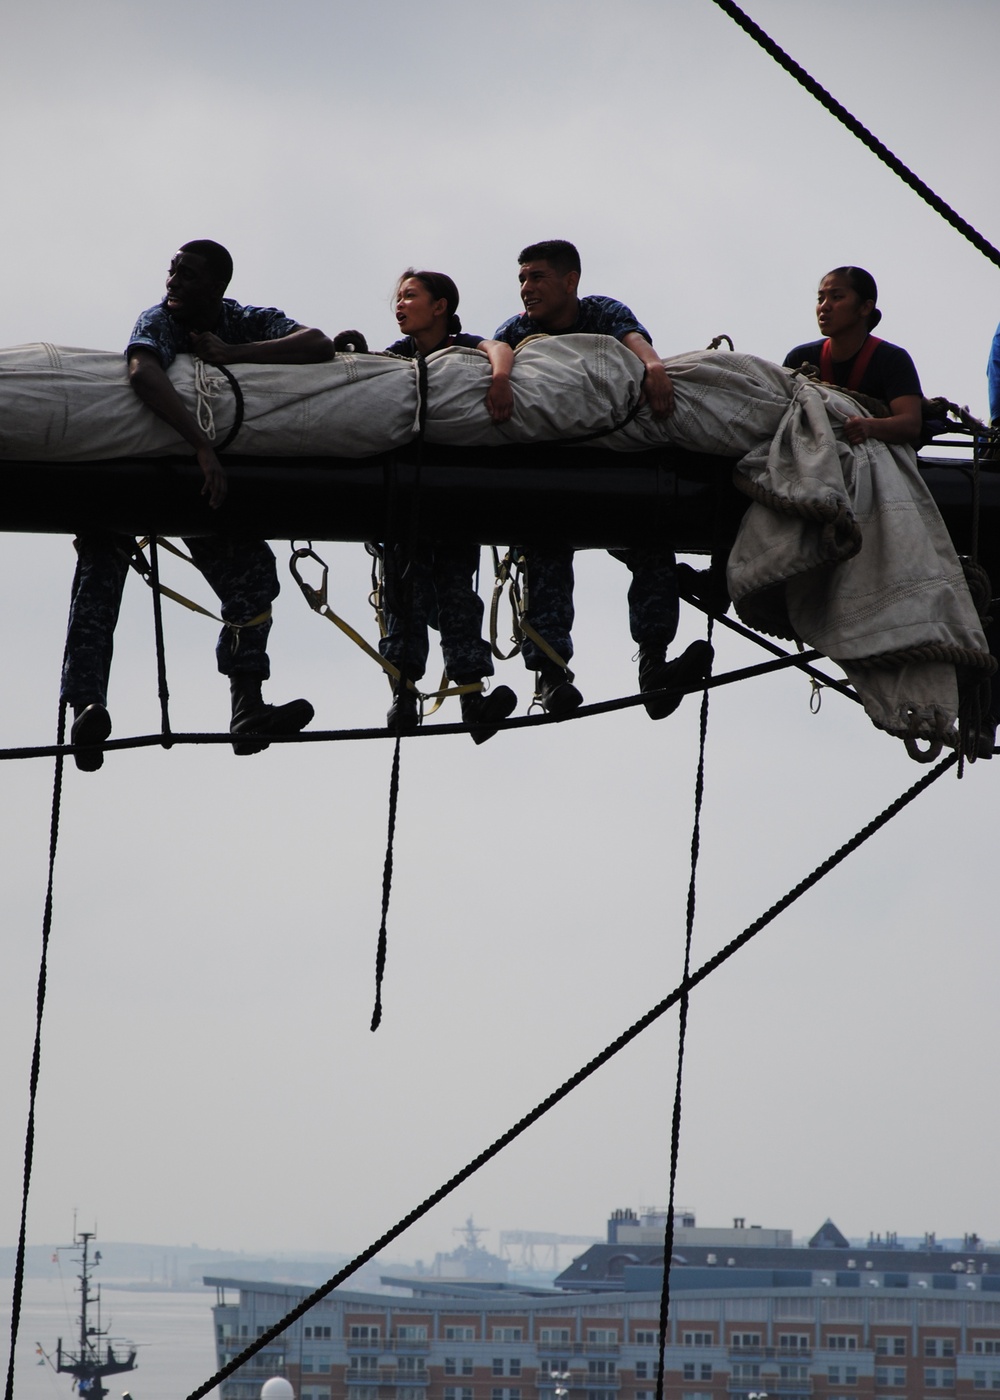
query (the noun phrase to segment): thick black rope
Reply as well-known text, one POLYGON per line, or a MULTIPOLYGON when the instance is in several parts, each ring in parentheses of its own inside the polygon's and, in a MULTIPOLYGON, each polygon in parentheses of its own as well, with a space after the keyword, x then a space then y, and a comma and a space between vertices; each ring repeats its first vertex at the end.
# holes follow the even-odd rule
POLYGON ((169 693, 167 681, 158 564, 158 545, 156 536, 154 532, 149 534, 150 564, 150 578, 153 603, 154 627, 157 669, 158 696, 160 705, 162 742, 164 748, 171 748, 171 735, 169 715, 169 693))
POLYGON ((854 135, 916 193, 995 265, 1000 267, 1000 251, 954 210, 800 65, 792 58, 732 0, 713 0, 732 19, 854 135))
MULTIPOLYGON (((380 1027, 382 1016, 382 990, 387 954, 387 919, 392 886, 394 841, 399 787, 401 736, 397 731, 391 770, 388 808, 387 841, 383 868, 381 918, 377 942, 375 976, 375 999, 370 1026, 372 1033, 380 1027)), ((415 476, 409 523, 408 565, 411 575, 409 589, 401 589, 404 602, 402 652, 406 656, 412 623, 413 580, 412 567, 419 535, 420 493, 422 469, 422 447, 426 427, 428 382, 426 361, 422 353, 416 356, 418 395, 418 419, 415 476)), ((398 698, 406 686, 405 666, 401 664, 394 692, 398 698)), ((393 513, 393 497, 389 497, 389 524, 394 530, 393 513)), ((386 538, 386 553, 388 557, 393 540, 386 538)))
POLYGON ((23 1295, 26 1234, 26 1220, 34 1147, 35 1111, 40 1068, 41 1034, 47 979, 47 959, 52 920, 55 859, 58 838, 64 756, 61 750, 65 733, 66 701, 61 698, 58 713, 57 731, 60 750, 56 755, 50 823, 48 874, 42 926, 41 954, 37 985, 35 1034, 29 1082, 29 1107, 25 1138, 22 1204, 13 1286, 10 1332, 10 1350, 4 1400, 13 1400, 15 1354, 23 1295))
MULTIPOLYGON (((695 788, 690 873, 687 896, 684 962, 679 1009, 678 1051, 671 1131, 668 1204, 664 1236, 664 1266, 659 1315, 659 1361, 656 1380, 656 1400, 663 1400, 663 1379, 666 1341, 670 1307, 670 1262, 673 1254, 675 1189, 680 1140, 683 1070, 689 1003, 689 982, 696 899, 696 883, 700 846, 700 826, 704 792, 705 758, 710 691, 706 688, 703 692, 700 712, 699 749, 695 788)), ((709 617, 706 640, 711 644, 713 633, 713 622, 709 617)))
POLYGON ((682 983, 521 1119, 364 1250, 189 1395, 185 1400, 200 1400, 290 1326, 423 1217, 650 1026, 685 995, 728 960, 780 914, 871 837, 957 762, 956 755, 950 755, 929 771, 743 931, 698 968, 682 983))
POLYGON ((387 840, 383 871, 382 888, 381 921, 378 936, 375 975, 375 1001, 370 1028, 373 1032, 379 1028, 382 1016, 382 1003, 381 992, 387 952, 387 920, 392 884, 394 840, 399 786, 399 768, 401 736, 396 734, 390 780, 387 840))
MULTIPOLYGON (((766 644, 779 655, 775 660, 735 670, 699 683, 683 693, 693 693, 707 687, 711 689, 791 668, 799 669, 858 703, 858 697, 844 685, 808 664, 821 653, 788 654, 766 644)), ((498 729, 512 730, 556 723, 562 724, 647 704, 651 691, 582 706, 564 718, 556 719, 547 714, 530 714, 507 719, 498 724, 498 729)), ((304 731, 294 735, 269 736, 269 744, 321 743, 361 740, 383 740, 395 737, 383 726, 356 729, 304 731)), ((74 752, 71 748, 48 745, 0 750, 0 761, 47 757, 74 752)), ((171 734, 171 746, 232 744, 232 733, 175 733, 171 734)), ((105 751, 162 746, 162 734, 107 740, 103 746, 105 751)), ((458 734, 468 734, 467 726, 462 721, 420 728, 410 739, 428 739, 458 734)))

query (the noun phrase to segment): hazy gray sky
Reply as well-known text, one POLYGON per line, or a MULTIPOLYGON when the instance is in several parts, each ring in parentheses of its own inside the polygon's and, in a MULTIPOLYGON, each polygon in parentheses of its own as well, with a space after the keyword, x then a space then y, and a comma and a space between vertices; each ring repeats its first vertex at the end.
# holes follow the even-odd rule
MULTIPOLYGON (((391 744, 286 747, 240 760, 225 748, 114 753, 97 775, 66 772, 28 1240, 68 1238, 74 1206, 107 1237, 258 1249, 362 1249, 674 986, 680 973, 697 730, 695 699, 662 724, 634 711, 499 737, 478 749, 465 736, 405 743, 382 1030, 369 1034, 391 744)), ((486 334, 516 309, 516 250, 535 237, 570 236, 583 252, 584 288, 630 302, 665 355, 700 347, 725 330, 741 349, 776 359, 813 334, 816 281, 834 264, 860 262, 879 279, 884 335, 912 351, 926 388, 986 411, 984 360, 1000 309, 997 273, 766 58, 710 0, 372 3, 230 0, 169 4, 7 0, 0 57, 5 205, 3 338, 121 349, 138 312, 158 299, 168 259, 181 240, 208 235, 233 249, 237 299, 275 305, 330 332, 356 324, 379 346, 395 336, 387 296, 407 263, 444 268, 460 283, 465 327, 486 334)), ((995 765, 979 764, 960 785, 950 776, 693 995, 677 1193, 704 1224, 746 1220, 810 1233, 830 1214, 844 1230, 999 1234, 994 1045, 995 765)), ((814 718, 805 679, 787 675, 724 689, 712 699, 695 959, 701 963, 921 773, 848 702, 830 694, 814 718)), ((996 241, 994 83, 1000 12, 993 0, 747 0, 750 12, 972 223, 996 241)), ((431 1257, 470 1211, 483 1226, 595 1233, 614 1206, 665 1204, 677 1018, 668 1016, 398 1244, 397 1255, 431 1257)), ((3 764, 0 1240, 16 1239, 52 773, 49 760, 3 764)), ((6 536, 0 563, 4 610, 0 744, 51 742, 73 554, 69 539, 6 536)), ((276 544, 285 589, 276 606, 270 699, 312 698, 321 728, 381 723, 388 691, 376 668, 301 602, 276 544)), ((621 565, 596 552, 579 558, 576 671, 588 701, 635 689, 621 565)), ((220 730, 228 721, 228 686, 214 671, 214 625, 173 608, 165 618, 174 728, 220 730)), ((158 718, 149 593, 129 581, 109 697, 118 736, 155 730, 158 718)), ((333 605, 372 636, 366 557, 359 546, 328 546, 333 605)), ((757 659, 756 648, 720 638, 720 670, 757 659)), ((530 699, 529 673, 511 662, 500 677, 530 699)), ((178 566, 171 581, 211 603, 202 581, 178 566)), ((679 644, 699 635, 700 618, 685 611, 679 644)))

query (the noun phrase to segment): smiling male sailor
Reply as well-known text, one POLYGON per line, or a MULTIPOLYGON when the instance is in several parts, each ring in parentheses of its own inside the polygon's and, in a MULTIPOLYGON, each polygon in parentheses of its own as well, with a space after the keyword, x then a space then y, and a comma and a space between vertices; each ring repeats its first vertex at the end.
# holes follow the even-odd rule
MULTIPOLYGON (((592 334, 613 336, 634 353, 643 365, 642 396, 656 418, 668 417, 674 410, 673 386, 646 330, 627 306, 607 296, 577 296, 582 264, 576 246, 564 240, 550 240, 528 246, 519 253, 519 281, 525 314, 511 317, 496 330, 495 338, 515 347, 530 335, 592 334)), ((639 649, 639 683, 650 718, 662 719, 677 709, 684 689, 709 675, 713 652, 707 641, 695 641, 675 660, 666 661, 666 649, 676 634, 679 612, 675 554, 668 547, 646 546, 608 551, 627 565, 633 576, 628 595, 631 634, 639 649)), ((572 657, 573 587, 573 550, 544 540, 520 547, 527 564, 528 600, 526 620, 564 663, 572 657)), ((555 717, 567 716, 582 704, 582 695, 567 677, 566 670, 526 636, 521 650, 526 666, 538 673, 537 701, 555 717)))
MULTIPOLYGON (((308 364, 332 359, 333 343, 319 330, 304 327, 276 309, 245 306, 223 296, 233 273, 232 257, 223 246, 207 239, 185 243, 171 261, 163 301, 139 315, 126 351, 130 384, 142 402, 193 447, 205 480, 202 492, 214 512, 224 505, 227 475, 208 437, 165 373, 179 353, 197 355, 209 363, 308 364)), ((184 540, 194 562, 219 597, 224 625, 216 649, 219 670, 230 678, 232 697, 231 731, 237 755, 266 750, 269 737, 297 733, 313 718, 313 706, 301 698, 277 707, 263 702, 260 688, 271 672, 266 647, 272 601, 279 592, 274 556, 266 542, 225 533, 184 540)), ((103 764, 103 743, 111 732, 107 693, 115 630, 134 540, 109 532, 93 531, 77 538, 78 561, 73 585, 61 693, 74 712, 70 741, 79 747, 75 756, 78 768, 93 772, 103 764)))

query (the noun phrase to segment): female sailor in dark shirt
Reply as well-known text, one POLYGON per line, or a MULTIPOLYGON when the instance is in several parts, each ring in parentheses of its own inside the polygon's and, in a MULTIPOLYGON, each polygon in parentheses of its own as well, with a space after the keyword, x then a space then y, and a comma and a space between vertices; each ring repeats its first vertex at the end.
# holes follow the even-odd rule
MULTIPOLYGON (((386 549, 387 633, 379 642, 380 654, 398 668, 404 681, 416 682, 423 676, 428 656, 428 624, 436 614, 447 676, 454 685, 471 685, 494 673, 490 646, 482 637, 483 604, 473 584, 479 560, 478 545, 434 543, 419 545, 412 554, 386 549)), ((485 351, 493 371, 485 403, 494 423, 510 419, 513 401, 509 380, 514 354, 507 344, 463 333, 456 313, 460 295, 453 280, 444 274, 409 268, 401 275, 396 287, 395 316, 404 337, 386 348, 388 352, 413 358, 456 345, 485 351)), ((509 687, 500 686, 490 692, 472 691, 461 695, 462 720, 471 727, 474 741, 481 744, 515 708, 516 696, 509 687)), ((397 687, 387 718, 388 727, 402 733, 411 732, 418 726, 417 693, 405 685, 397 687)))
POLYGON ((820 283, 816 311, 819 327, 826 339, 798 346, 785 357, 784 366, 794 369, 807 362, 818 366, 823 381, 882 400, 890 409, 889 417, 851 416, 843 426, 848 440, 855 445, 872 438, 888 443, 918 443, 922 429, 922 397, 919 377, 908 352, 871 334, 883 315, 877 307, 877 286, 871 275, 861 267, 845 266, 828 273, 820 283))

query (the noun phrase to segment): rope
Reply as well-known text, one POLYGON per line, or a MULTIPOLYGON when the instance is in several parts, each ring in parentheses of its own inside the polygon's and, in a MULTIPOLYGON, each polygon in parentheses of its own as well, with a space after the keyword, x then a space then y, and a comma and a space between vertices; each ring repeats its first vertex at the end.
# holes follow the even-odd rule
POLYGON ((41 1037, 47 978, 47 961, 52 919, 55 858, 58 838, 64 756, 62 747, 65 734, 66 702, 61 699, 58 712, 57 731, 59 749, 56 754, 50 826, 48 871, 42 928, 41 956, 37 984, 35 1034, 29 1082, 29 1107, 25 1138, 23 1184, 20 1223, 13 1284, 10 1332, 10 1350, 4 1400, 13 1400, 14 1364, 23 1293, 27 1210, 34 1146, 35 1110, 40 1067, 41 1037))
MULTIPOLYGON (((859 704, 859 697, 844 684, 809 664, 819 653, 787 654, 763 639, 757 639, 761 645, 776 653, 776 660, 738 669, 698 684, 694 689, 715 688, 794 667, 859 704)), ((650 696, 648 692, 582 706, 571 714, 557 721, 547 714, 523 715, 503 721, 499 727, 507 730, 533 727, 557 722, 561 724, 644 705, 650 696)), ((388 732, 384 726, 359 729, 304 731, 294 735, 269 736, 270 744, 339 742, 361 740, 385 740, 388 732)), ((74 752, 70 746, 51 745, 0 750, 0 761, 50 757, 74 752)), ((175 733, 171 735, 171 746, 232 744, 232 733, 175 733)), ((105 752, 162 745, 162 734, 107 740, 104 745, 105 752)), ((462 723, 437 725, 419 730, 409 738, 429 738, 468 733, 468 728, 462 723)), ((745 631, 737 625, 730 623, 738 631, 745 631)), ((745 634, 752 638, 756 635, 746 630, 745 634)))
POLYGON ((150 558, 150 574, 149 581, 152 592, 158 688, 161 716, 161 726, 164 748, 170 748, 170 725, 168 708, 169 694, 167 683, 158 564, 158 544, 156 536, 152 534, 149 538, 150 558))
POLYGON ((222 442, 214 449, 218 453, 225 451, 232 443, 242 427, 245 414, 245 403, 241 388, 233 373, 224 366, 218 365, 208 366, 205 361, 196 356, 194 360, 194 390, 196 398, 196 420, 211 442, 215 441, 216 429, 212 400, 222 391, 218 380, 212 378, 212 372, 220 373, 228 383, 233 393, 235 402, 234 421, 222 442))
POLYGON ((387 919, 391 890, 393 867, 393 853, 399 784, 399 767, 401 736, 397 734, 395 740, 390 782, 387 840, 383 871, 382 890, 381 919, 378 936, 375 976, 375 1001, 370 1028, 372 1032, 378 1030, 382 1017, 382 1003, 381 992, 387 953, 387 919))
POLYGON ((160 594, 192 611, 219 623, 235 633, 238 641, 239 634, 243 629, 257 626, 271 618, 272 610, 270 606, 253 618, 245 622, 229 621, 164 584, 154 582, 151 565, 147 565, 142 551, 149 545, 155 544, 197 569, 193 557, 162 536, 149 535, 137 541, 135 552, 129 556, 129 564, 150 588, 158 588, 160 594))
POLYGON ((954 210, 939 196, 786 52, 732 0, 713 0, 731 18, 856 137, 881 160, 906 184, 996 266, 1000 267, 1000 251, 954 210))
MULTIPOLYGON (((350 624, 334 612, 327 601, 329 568, 325 562, 314 550, 310 541, 307 547, 292 548, 289 564, 289 568, 310 608, 319 615, 332 623, 370 658, 377 662, 390 680, 399 682, 400 670, 385 658, 350 624), (320 587, 316 589, 301 577, 299 560, 311 559, 320 565, 322 571, 320 587)), ((425 718, 434 713, 447 697, 483 691, 482 681, 452 686, 448 685, 446 673, 438 689, 430 692, 419 690, 414 682, 406 679, 407 688, 414 691, 421 703, 422 713, 425 718), (433 699, 436 703, 428 709, 423 709, 423 702, 433 699)), ((381 616, 380 606, 376 600, 373 604, 377 617, 381 616)), ((377 595, 379 585, 375 582, 372 596, 377 595)))
MULTIPOLYGON (((375 999, 370 1027, 374 1033, 382 1022, 382 986, 387 955, 387 919, 391 892, 393 868, 393 853, 399 786, 401 735, 397 731, 390 777, 386 850, 383 869, 381 916, 377 942, 375 977, 375 999)), ((419 531, 420 495, 422 468, 422 449, 427 417, 427 370, 425 357, 418 353, 416 360, 418 387, 418 412, 416 442, 416 461, 413 494, 409 524, 409 561, 413 560, 419 531)), ((405 656, 412 622, 412 579, 409 597, 404 603, 402 652, 405 656)), ((406 684, 402 669, 395 680, 394 694, 399 695, 406 684)), ((392 541, 387 539, 387 549, 392 541)))
MULTIPOLYGON (((659 1363, 656 1380, 656 1400, 663 1400, 663 1380, 666 1338, 670 1305, 670 1262, 673 1250, 675 1189, 680 1137, 683 1068, 689 1003, 689 980, 696 897, 696 878, 700 847, 700 825, 704 791, 705 756, 710 691, 706 688, 702 696, 699 735, 699 752, 695 786, 694 815, 691 843, 691 865, 687 897, 684 963, 679 1010, 678 1052, 671 1134, 668 1205, 664 1241, 664 1268, 659 1321, 659 1363)), ((707 640, 711 645, 713 633, 713 620, 708 618, 707 640)))
POLYGON ((424 1216, 637 1037, 689 992, 754 938, 766 926, 870 838, 958 761, 952 754, 928 772, 730 942, 700 966, 690 976, 546 1098, 340 1270, 185 1398, 201 1400, 296 1321, 424 1216))
POLYGON ((912 664, 948 663, 979 671, 988 677, 997 670, 997 660, 990 653, 946 643, 926 643, 921 645, 860 658, 852 658, 848 664, 853 667, 880 669, 897 669, 912 664))

